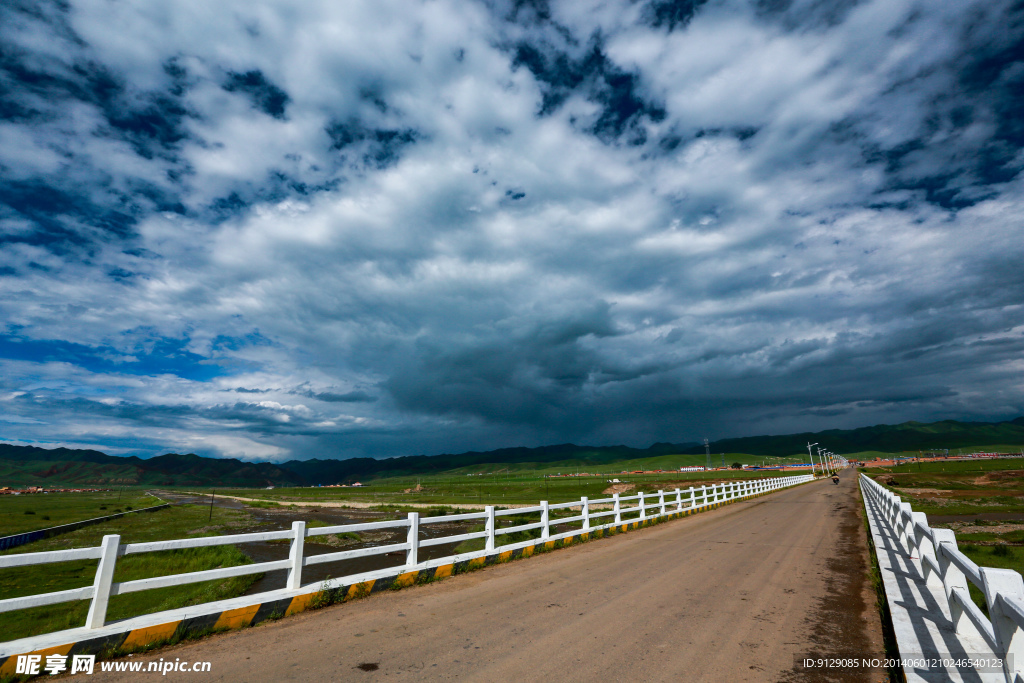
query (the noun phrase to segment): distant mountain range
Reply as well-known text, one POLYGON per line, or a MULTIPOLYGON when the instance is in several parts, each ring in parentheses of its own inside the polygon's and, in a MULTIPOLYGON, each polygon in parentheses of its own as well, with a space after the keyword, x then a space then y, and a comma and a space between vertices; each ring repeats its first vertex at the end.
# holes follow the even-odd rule
MULTIPOLYGON (((783 456, 807 452, 807 444, 817 442, 837 454, 849 454, 870 451, 886 453, 938 449, 1024 444, 1024 416, 1005 422, 960 422, 953 420, 925 423, 912 421, 896 425, 879 425, 848 430, 828 430, 820 432, 773 436, 759 436, 720 440, 711 444, 711 452, 733 452, 769 456, 783 456)), ((703 453, 703 446, 682 451, 688 453, 703 453)))
MULTIPOLYGON (((621 446, 592 447, 567 444, 530 448, 521 447, 457 454, 423 455, 378 459, 366 458, 294 461, 279 464, 242 462, 236 459, 205 458, 194 454, 168 454, 148 459, 111 456, 95 450, 55 449, 0 444, 0 485, 93 486, 142 485, 148 486, 255 487, 342 483, 387 476, 438 473, 486 465, 490 468, 568 465, 590 466, 676 454, 703 455, 704 445, 692 443, 657 443, 644 450, 621 446)), ((822 432, 726 439, 710 443, 711 453, 742 453, 757 456, 788 456, 805 454, 807 442, 817 442, 837 453, 848 454, 869 451, 888 453, 922 450, 1024 444, 1024 416, 1010 421, 993 423, 946 421, 931 423, 909 422, 897 425, 880 425, 850 430, 827 430, 822 432)))
POLYGON ((79 486, 97 486, 108 487, 124 485, 163 486, 199 486, 264 487, 271 484, 285 486, 306 484, 305 480, 278 465, 267 463, 250 463, 232 459, 205 458, 194 454, 168 454, 148 459, 111 456, 95 450, 54 449, 0 444, 0 485, 79 486))

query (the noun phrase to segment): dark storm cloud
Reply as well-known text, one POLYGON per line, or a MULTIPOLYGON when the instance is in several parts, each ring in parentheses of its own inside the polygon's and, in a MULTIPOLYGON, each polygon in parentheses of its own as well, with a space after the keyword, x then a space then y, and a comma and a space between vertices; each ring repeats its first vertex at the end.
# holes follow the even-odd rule
POLYGON ((649 24, 656 28, 665 28, 670 32, 680 27, 685 27, 697 12, 700 7, 705 4, 706 0, 653 0, 644 7, 644 17, 649 24))
POLYGON ((383 169, 397 162, 403 147, 413 144, 418 138, 417 132, 413 130, 377 129, 368 128, 358 120, 350 120, 346 122, 332 122, 325 130, 331 141, 331 149, 346 152, 356 149, 364 164, 379 169, 383 169))
POLYGON ((538 114, 542 116, 553 114, 571 95, 585 93, 588 99, 601 107, 600 113, 587 129, 605 142, 611 142, 630 132, 629 144, 642 145, 647 139, 642 124, 647 120, 660 123, 665 117, 665 110, 657 104, 645 101, 639 91, 639 76, 626 72, 609 60, 602 50, 602 38, 598 35, 590 38, 588 48, 577 58, 555 47, 526 40, 520 41, 514 47, 513 67, 527 67, 542 86, 543 97, 538 114))
POLYGON ((1020 4, 1002 0, 926 5, 917 0, 557 2, 539 0, 409 3, 140 3, 6 3, 0 10, 0 421, 4 438, 79 444, 141 453, 174 450, 268 459, 424 453, 572 441, 635 444, 923 419, 1012 417, 1024 411, 1019 379, 1024 341, 1019 217, 1024 209, 1024 61, 1020 4))
POLYGON ((426 409, 442 414, 474 415, 489 420, 519 424, 531 424, 555 419, 558 413, 568 410, 575 404, 577 392, 599 374, 609 374, 600 356, 580 343, 587 338, 599 339, 616 335, 608 305, 599 305, 589 310, 571 314, 567 319, 547 322, 509 337, 461 349, 421 346, 416 350, 414 363, 394 374, 386 386, 400 404, 420 410, 426 409))
POLYGON ((322 401, 332 403, 350 403, 373 402, 377 400, 377 398, 363 391, 351 391, 342 393, 305 391, 301 394, 322 401))
POLYGON ((228 92, 240 92, 247 95, 257 109, 277 119, 284 119, 287 105, 290 99, 286 92, 267 80, 260 70, 253 70, 243 73, 229 73, 223 86, 228 92))

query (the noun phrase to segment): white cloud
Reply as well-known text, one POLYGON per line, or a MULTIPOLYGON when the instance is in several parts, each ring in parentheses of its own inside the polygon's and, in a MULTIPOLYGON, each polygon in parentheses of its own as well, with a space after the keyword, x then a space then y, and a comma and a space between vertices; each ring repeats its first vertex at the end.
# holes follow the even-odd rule
POLYGON ((799 2, 778 17, 756 13, 746 2, 709 3, 674 31, 648 25, 643 3, 554 3, 559 24, 505 21, 511 10, 466 3, 73 3, 66 20, 82 44, 23 16, 3 31, 28 64, 76 84, 47 93, 13 80, 14 102, 45 112, 0 124, 0 160, 12 189, 0 219, 7 241, 0 256, 0 309, 10 338, 3 383, 20 438, 64 439, 64 432, 112 448, 185 448, 234 457, 278 459, 339 448, 343 454, 392 454, 566 440, 630 442, 691 438, 698 424, 737 432, 834 425, 806 411, 829 404, 851 425, 880 414, 857 403, 885 395, 896 381, 920 401, 891 401, 894 417, 1007 416, 1024 403, 1012 373, 1021 335, 999 335, 1000 354, 977 352, 974 340, 1023 324, 1012 293, 1019 290, 1020 151, 1009 150, 998 86, 974 94, 966 54, 1000 43, 998 3, 921 9, 919 2, 872 0, 830 18, 799 2), (636 105, 618 137, 595 133, 602 118, 620 116, 636 105), (991 409, 963 399, 985 384, 1001 395, 991 409), (516 57, 525 45, 541 55, 549 72, 516 57), (977 36, 961 30, 967 12, 983 12, 977 36), (247 88, 225 89, 231 74, 257 73, 247 88))

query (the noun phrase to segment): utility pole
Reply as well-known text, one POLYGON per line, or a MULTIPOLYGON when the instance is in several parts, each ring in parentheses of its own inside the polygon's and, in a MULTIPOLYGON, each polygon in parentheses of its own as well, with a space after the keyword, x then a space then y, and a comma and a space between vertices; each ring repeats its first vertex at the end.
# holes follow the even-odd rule
POLYGON ((704 439, 704 444, 706 452, 706 470, 711 470, 710 461, 710 456, 709 441, 706 436, 704 439))
POLYGON ((209 510, 209 514, 208 523, 213 520, 212 519, 212 512, 215 493, 215 489, 211 494, 211 498, 209 510))
POLYGON ((812 449, 813 446, 817 446, 817 443, 811 444, 809 442, 807 446, 808 450, 811 467, 811 472, 813 477, 814 471, 814 465, 812 449))

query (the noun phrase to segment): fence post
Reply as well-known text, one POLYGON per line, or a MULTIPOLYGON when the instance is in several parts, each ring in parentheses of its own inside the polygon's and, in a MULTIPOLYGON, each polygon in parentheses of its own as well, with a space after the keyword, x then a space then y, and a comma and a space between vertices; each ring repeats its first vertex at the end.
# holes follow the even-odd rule
POLYGON ((941 577, 936 577, 931 565, 925 560, 928 558, 935 560, 935 554, 934 547, 931 540, 920 527, 929 527, 926 513, 914 512, 912 515, 912 520, 915 543, 918 549, 918 555, 921 567, 922 575, 926 582, 926 584, 937 585, 941 583, 941 577))
POLYGON ((890 526, 894 529, 897 527, 897 521, 896 511, 901 503, 901 497, 890 494, 887 498, 887 503, 885 513, 890 526))
POLYGON ((643 521, 646 517, 644 503, 644 493, 639 491, 638 505, 639 503, 639 519, 643 521))
POLYGON ((485 506, 486 519, 485 526, 486 531, 485 550, 486 553, 493 553, 495 546, 495 506, 485 506))
POLYGON ((290 565, 287 576, 286 589, 298 589, 301 585, 301 578, 304 548, 305 528, 306 524, 305 521, 294 521, 292 528, 293 536, 289 556, 290 565))
POLYGON ((664 490, 658 490, 659 498, 659 511, 660 515, 666 515, 666 507, 664 494, 664 490))
POLYGON ((912 549, 913 549, 911 537, 909 531, 909 523, 907 519, 911 511, 911 507, 910 503, 900 503, 897 513, 899 536, 900 543, 908 557, 912 556, 912 549))
POLYGON ((406 566, 412 567, 418 564, 419 532, 419 512, 411 512, 408 514, 409 526, 407 540, 409 547, 406 554, 406 566))
POLYGON ((676 511, 680 513, 683 509, 682 502, 681 489, 677 488, 675 489, 676 499, 676 511))
POLYGON ((104 627, 109 600, 120 539, 120 535, 105 535, 100 543, 101 553, 94 581, 92 601, 87 616, 85 627, 91 629, 104 627))
POLYGON ((589 502, 588 497, 581 497, 581 514, 583 517, 582 530, 586 531, 590 529, 589 508, 589 502))
POLYGON ((620 494, 618 493, 613 494, 614 506, 614 520, 615 524, 621 524, 621 507, 620 494))
POLYGON ((954 530, 945 529, 933 529, 936 543, 936 553, 942 580, 954 631, 958 634, 982 637, 980 633, 965 613, 953 594, 955 589, 961 591, 964 596, 970 599, 968 580, 961 570, 949 560, 946 554, 948 548, 954 550, 958 549, 954 530))
POLYGON ((1015 672, 1020 670, 1024 656, 1024 632, 1004 609, 1000 598, 1013 598, 1024 603, 1024 580, 1018 572, 1012 570, 981 567, 980 569, 985 596, 997 646, 995 654, 1003 659, 1004 674, 1008 683, 1015 681, 1015 672))
POLYGON ((541 522, 543 526, 541 528, 541 539, 547 539, 550 535, 550 528, 549 530, 550 519, 549 502, 545 500, 540 502, 541 512, 541 522))

